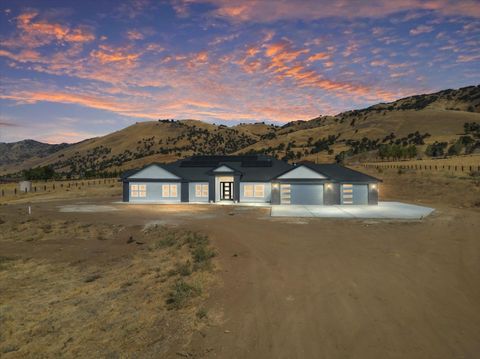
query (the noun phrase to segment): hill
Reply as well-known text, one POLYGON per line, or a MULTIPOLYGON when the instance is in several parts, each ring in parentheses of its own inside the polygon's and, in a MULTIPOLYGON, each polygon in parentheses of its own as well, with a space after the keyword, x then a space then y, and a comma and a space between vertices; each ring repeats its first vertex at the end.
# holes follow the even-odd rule
POLYGON ((11 143, 4 143, 0 142, 0 153, 2 154, 0 158, 0 166, 15 164, 34 159, 40 159, 66 148, 70 145, 65 143, 59 144, 48 144, 29 139, 11 143))
POLYGON ((14 144, 3 144, 8 159, 0 163, 0 174, 4 175, 37 166, 50 166, 60 173, 85 176, 94 175, 104 172, 117 172, 156 161, 170 161, 195 154, 228 154, 265 153, 289 160, 346 161, 361 161, 383 156, 387 158, 406 157, 440 156, 449 153, 453 155, 480 151, 480 86, 470 86, 464 88, 408 97, 389 103, 382 103, 363 109, 344 112, 334 116, 323 116, 307 121, 296 121, 279 126, 261 123, 241 124, 232 127, 210 124, 194 120, 165 120, 140 122, 116 132, 70 145, 39 145, 21 146, 22 142, 14 144))

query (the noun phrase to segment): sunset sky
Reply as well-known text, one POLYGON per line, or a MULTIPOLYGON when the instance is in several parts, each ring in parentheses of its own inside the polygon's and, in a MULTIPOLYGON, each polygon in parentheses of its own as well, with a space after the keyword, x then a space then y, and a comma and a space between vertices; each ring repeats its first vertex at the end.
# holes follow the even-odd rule
POLYGON ((139 121, 169 118, 182 119, 190 118, 225 124, 259 121, 280 123, 295 120, 307 120, 322 114, 331 114, 416 94, 480 83, 480 0, 382 0, 376 1, 290 0, 221 0, 43 1, 1 0, 0 8, 0 141, 8 142, 29 138, 52 143, 77 141, 111 132, 139 121))

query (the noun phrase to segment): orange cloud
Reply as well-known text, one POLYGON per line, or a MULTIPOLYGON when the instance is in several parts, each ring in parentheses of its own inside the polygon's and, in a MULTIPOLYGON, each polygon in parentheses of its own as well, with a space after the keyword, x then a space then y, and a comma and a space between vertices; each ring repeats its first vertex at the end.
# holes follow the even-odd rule
POLYGON ((320 52, 320 53, 315 54, 310 56, 307 60, 308 62, 312 62, 321 60, 325 60, 330 58, 330 56, 329 54, 320 52))
POLYGON ((19 35, 1 42, 3 46, 14 48, 16 47, 31 48, 35 48, 50 44, 55 41, 71 43, 84 43, 92 41, 96 38, 93 33, 88 27, 80 27, 74 28, 58 23, 51 23, 44 20, 34 21, 38 18, 39 13, 35 11, 27 11, 16 17, 17 27, 20 31, 19 35))
POLYGON ((231 21, 240 22, 250 21, 257 22, 270 22, 282 20, 291 20, 300 19, 304 21, 331 17, 354 18, 377 18, 408 10, 432 10, 444 15, 459 15, 480 18, 480 8, 477 0, 400 0, 394 1, 388 0, 366 1, 338 1, 333 5, 331 0, 298 0, 294 1, 280 0, 276 1, 242 0, 183 0, 183 6, 193 3, 209 3, 214 6, 213 15, 230 19, 231 21))
POLYGON ((123 49, 117 49, 104 45, 99 46, 100 49, 91 51, 90 56, 97 59, 100 63, 105 64, 109 63, 122 62, 129 64, 133 64, 138 58, 142 54, 138 53, 128 53, 123 49))

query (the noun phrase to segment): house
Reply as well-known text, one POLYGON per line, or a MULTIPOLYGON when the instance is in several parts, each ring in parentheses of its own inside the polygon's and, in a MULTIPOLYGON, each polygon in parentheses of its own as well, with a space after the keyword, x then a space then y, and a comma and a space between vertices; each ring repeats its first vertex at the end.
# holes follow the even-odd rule
POLYGON ((264 155, 246 155, 244 156, 194 156, 171 163, 154 163, 137 170, 128 171, 122 175, 123 189, 123 201, 134 203, 158 203, 201 202, 210 203, 228 201, 246 203, 294 204, 310 205, 359 204, 377 205, 378 201, 378 179, 337 164, 316 164, 309 162, 302 162, 295 165, 264 155))

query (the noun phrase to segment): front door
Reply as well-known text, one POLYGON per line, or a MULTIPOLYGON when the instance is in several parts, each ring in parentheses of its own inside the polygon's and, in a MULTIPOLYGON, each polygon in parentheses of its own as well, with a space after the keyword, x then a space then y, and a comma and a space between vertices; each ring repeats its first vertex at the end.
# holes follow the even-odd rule
POLYGON ((220 182, 220 186, 221 200, 233 200, 233 182, 220 182))

